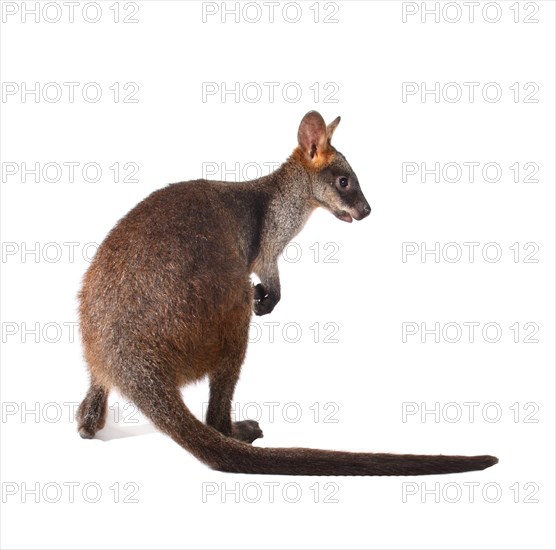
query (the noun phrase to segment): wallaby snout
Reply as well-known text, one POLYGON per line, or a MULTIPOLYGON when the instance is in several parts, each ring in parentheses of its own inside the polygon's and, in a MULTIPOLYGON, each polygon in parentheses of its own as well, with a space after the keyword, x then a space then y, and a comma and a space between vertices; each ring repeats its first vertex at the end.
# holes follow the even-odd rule
POLYGON ((362 201, 354 210, 353 218, 360 221, 367 217, 371 212, 371 208, 370 206, 364 197, 362 197, 362 201))
POLYGON ((371 213, 371 208, 366 201, 362 204, 361 204, 356 207, 349 208, 345 210, 335 211, 334 214, 337 218, 350 224, 354 219, 357 221, 361 221, 371 213))
MULTIPOLYGON (((347 180, 347 184, 341 185, 335 190, 338 192, 332 192, 327 187, 326 182, 332 179, 325 173, 323 174, 324 184, 324 193, 321 194, 324 200, 320 200, 320 204, 329 210, 339 219, 346 222, 350 223, 354 220, 360 221, 367 217, 371 212, 371 208, 361 190, 357 178, 341 154, 337 154, 341 156, 344 174, 350 172, 350 176, 337 178, 339 180, 347 180)), ((328 187, 333 187, 329 183, 328 187)))

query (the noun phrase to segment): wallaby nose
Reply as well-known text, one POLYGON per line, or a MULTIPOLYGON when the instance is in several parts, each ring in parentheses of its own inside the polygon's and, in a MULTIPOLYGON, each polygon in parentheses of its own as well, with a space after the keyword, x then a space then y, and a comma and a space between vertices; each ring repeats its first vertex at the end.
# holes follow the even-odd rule
POLYGON ((368 216, 371 212, 371 208, 369 204, 365 204, 362 210, 363 216, 364 217, 368 216))

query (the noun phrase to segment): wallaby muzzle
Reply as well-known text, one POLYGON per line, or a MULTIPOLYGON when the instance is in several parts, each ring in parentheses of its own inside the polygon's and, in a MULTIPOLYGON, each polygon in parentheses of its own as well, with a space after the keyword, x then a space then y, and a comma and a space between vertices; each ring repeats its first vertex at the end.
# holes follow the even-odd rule
POLYGON ((339 219, 348 223, 352 223, 353 219, 360 221, 369 215, 371 211, 371 207, 366 202, 365 205, 360 206, 352 208, 345 210, 337 211, 333 212, 335 216, 339 219))
POLYGON ((357 214, 353 216, 358 222, 368 216, 371 212, 371 208, 366 199, 363 199, 364 201, 361 205, 356 208, 355 211, 357 214))
POLYGON ((361 193, 362 199, 358 203, 358 204, 346 210, 340 212, 335 216, 344 221, 351 223, 353 219, 360 221, 366 217, 371 213, 371 208, 363 195, 361 193))

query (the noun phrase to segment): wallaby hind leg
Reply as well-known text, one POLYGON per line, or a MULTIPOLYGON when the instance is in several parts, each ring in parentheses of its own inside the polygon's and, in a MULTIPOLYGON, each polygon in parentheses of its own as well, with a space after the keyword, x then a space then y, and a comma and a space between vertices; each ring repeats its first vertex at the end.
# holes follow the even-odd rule
POLYGON ((85 398, 80 405, 77 412, 78 430, 81 437, 87 439, 92 439, 97 432, 104 427, 106 419, 107 409, 108 390, 102 386, 92 383, 85 398))
POLYGON ((227 373, 226 374, 220 373, 210 377, 210 396, 208 409, 206 419, 206 423, 224 435, 249 443, 263 437, 263 433, 259 426, 258 422, 251 420, 232 422, 231 417, 231 404, 239 372, 233 374, 227 373))
POLYGON ((231 405, 235 388, 245 356, 249 335, 249 326, 252 304, 252 289, 249 282, 246 293, 247 298, 244 309, 238 314, 229 316, 225 326, 220 326, 218 335, 219 347, 217 354, 219 366, 210 372, 210 395, 206 423, 227 437, 232 437, 244 442, 250 443, 264 436, 257 422, 253 420, 248 420, 232 422, 231 415, 231 405), (221 335, 225 335, 224 340, 221 335))

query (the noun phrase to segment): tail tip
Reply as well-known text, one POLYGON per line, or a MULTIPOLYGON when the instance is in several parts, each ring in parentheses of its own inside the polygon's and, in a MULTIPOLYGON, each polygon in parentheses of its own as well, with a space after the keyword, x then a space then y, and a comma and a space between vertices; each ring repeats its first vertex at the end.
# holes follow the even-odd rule
POLYGON ((486 456, 476 457, 479 458, 483 467, 480 469, 485 469, 495 465, 499 462, 499 460, 496 456, 484 455, 486 456))

